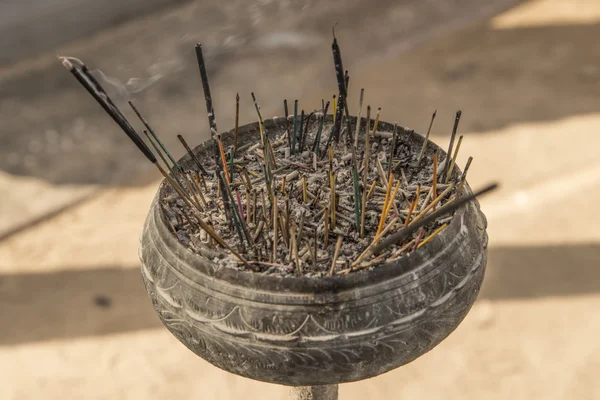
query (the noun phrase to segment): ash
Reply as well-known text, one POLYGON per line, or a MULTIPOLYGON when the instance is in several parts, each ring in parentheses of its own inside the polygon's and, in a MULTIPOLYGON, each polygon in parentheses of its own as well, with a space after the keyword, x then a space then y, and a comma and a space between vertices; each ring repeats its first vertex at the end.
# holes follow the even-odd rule
POLYGON ((438 147, 429 141, 420 160, 423 139, 412 131, 399 127, 394 135, 391 125, 369 121, 369 152, 365 152, 366 120, 362 119, 354 158, 352 148, 356 124, 343 120, 339 142, 329 139, 333 126, 332 117, 315 112, 297 124, 295 137, 291 118, 273 119, 279 128, 264 129, 265 141, 255 131, 253 139, 239 146, 236 152, 230 136, 222 143, 227 166, 222 176, 228 190, 221 191, 213 150, 201 157, 205 175, 191 161, 183 168, 186 176, 176 175, 181 186, 185 188, 195 206, 183 200, 171 186, 165 186, 160 202, 165 220, 182 245, 221 267, 241 269, 267 275, 319 277, 370 269, 399 260, 424 246, 447 226, 453 216, 443 217, 417 231, 412 237, 389 247, 380 254, 371 254, 374 245, 460 195, 464 179, 453 162, 445 169, 445 154, 438 152, 436 188, 433 194, 434 150, 438 147), (248 262, 243 262, 214 240, 197 222, 199 218, 212 227, 221 238, 248 262), (362 211, 363 196, 365 200, 364 217, 362 211))

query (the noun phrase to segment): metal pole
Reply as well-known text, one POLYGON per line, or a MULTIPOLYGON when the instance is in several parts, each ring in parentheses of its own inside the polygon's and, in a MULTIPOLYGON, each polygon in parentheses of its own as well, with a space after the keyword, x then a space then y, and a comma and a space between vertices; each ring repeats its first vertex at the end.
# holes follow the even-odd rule
POLYGON ((314 386, 307 386, 293 387, 290 391, 289 400, 338 400, 338 384, 334 385, 314 386))

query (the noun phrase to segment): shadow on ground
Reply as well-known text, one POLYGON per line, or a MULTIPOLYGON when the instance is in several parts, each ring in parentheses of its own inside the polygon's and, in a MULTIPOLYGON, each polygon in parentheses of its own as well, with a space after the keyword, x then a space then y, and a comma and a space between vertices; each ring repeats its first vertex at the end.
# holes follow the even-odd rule
MULTIPOLYGON (((143 286, 142 279, 138 268, 127 268, 103 267, 95 270, 70 271, 44 274, 0 275, 0 320, 5 321, 0 333, 0 346, 47 340, 101 335, 162 327, 143 286)), ((488 271, 479 299, 496 301, 519 299, 533 300, 544 297, 573 296, 600 293, 600 268, 600 244, 589 245, 515 248, 510 247, 491 249, 489 254, 488 271)))

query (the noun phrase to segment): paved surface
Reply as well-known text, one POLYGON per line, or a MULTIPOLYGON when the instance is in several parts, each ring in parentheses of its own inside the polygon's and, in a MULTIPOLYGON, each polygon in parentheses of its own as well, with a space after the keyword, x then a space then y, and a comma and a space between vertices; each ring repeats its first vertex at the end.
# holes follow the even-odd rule
MULTIPOLYGON (((446 144, 455 109, 464 109, 462 163, 469 154, 475 157, 468 179, 475 188, 491 179, 499 180, 503 189, 481 201, 489 220, 490 248, 489 269, 481 296, 462 326, 441 345, 412 364, 377 378, 340 387, 340 399, 565 399, 600 399, 600 347, 598 343, 600 296, 600 239, 598 203, 600 196, 600 161, 597 156, 600 121, 600 51, 593 44, 600 31, 600 5, 589 1, 543 0, 528 2, 478 26, 437 38, 403 53, 384 52, 388 57, 366 57, 352 50, 340 30, 338 36, 352 75, 351 88, 367 87, 368 103, 383 106, 383 117, 423 131, 433 108, 439 108, 434 141, 446 144)), ((156 175, 104 190, 94 199, 0 242, 0 316, 11 328, 0 330, 0 399, 79 398, 94 399, 237 398, 284 399, 285 389, 240 378, 219 370, 196 358, 165 330, 153 313, 139 277, 137 256, 138 234, 157 185, 156 175)), ((213 75, 221 126, 229 126, 232 117, 226 110, 244 77, 265 76, 264 87, 277 94, 296 93, 303 103, 313 104, 320 100, 314 89, 332 87, 326 34, 312 46, 306 67, 296 67, 287 56, 266 64, 261 57, 246 56, 244 63, 226 63, 213 75), (289 83, 294 77, 304 83, 302 90, 289 83)), ((192 132, 197 114, 200 133, 205 122, 193 103, 187 104, 174 93, 164 111, 152 115, 161 131, 192 132)), ((154 110, 165 92, 149 90, 139 102, 154 110)), ((80 93, 74 89, 59 100, 83 108, 80 93)), ((269 103, 264 94, 266 115, 278 113, 279 103, 269 103)), ((84 125, 94 130, 92 122, 104 123, 99 114, 84 125)), ((73 183, 76 178, 56 178, 54 183, 73 183)), ((193 70, 182 68, 178 79, 193 70)), ((251 120, 250 108, 245 108, 245 119, 251 120)))

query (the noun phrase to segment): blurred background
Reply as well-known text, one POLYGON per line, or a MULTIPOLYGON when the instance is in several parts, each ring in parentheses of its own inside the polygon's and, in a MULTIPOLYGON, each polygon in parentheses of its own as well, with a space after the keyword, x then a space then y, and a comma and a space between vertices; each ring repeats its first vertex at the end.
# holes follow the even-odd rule
POLYGON ((299 99, 304 109, 313 109, 337 91, 330 47, 332 25, 339 20, 336 31, 346 68, 350 71, 350 112, 356 113, 360 87, 366 88, 365 103, 382 107, 382 119, 425 132, 433 109, 439 110, 431 139, 446 148, 456 109, 464 110, 459 132, 465 135, 458 164, 474 156, 468 179, 473 188, 496 179, 502 188, 480 201, 489 221, 490 248, 488 271, 480 297, 462 325, 438 347, 409 365, 371 380, 341 386, 339 399, 600 399, 600 346, 600 228, 600 135, 600 2, 593 0, 328 0, 235 0, 216 2, 205 0, 4 0, 0 7, 0 399, 285 399, 286 389, 241 378, 217 369, 192 354, 162 327, 142 286, 137 255, 139 233, 160 176, 56 59, 57 54, 79 57, 93 70, 116 101, 136 125, 125 101, 133 100, 174 154, 184 154, 175 135, 181 133, 194 145, 208 137, 208 127, 193 45, 203 43, 219 127, 224 130, 233 127, 236 93, 241 94, 241 122, 255 122, 250 92, 254 90, 266 116, 283 115, 283 99, 299 99))

